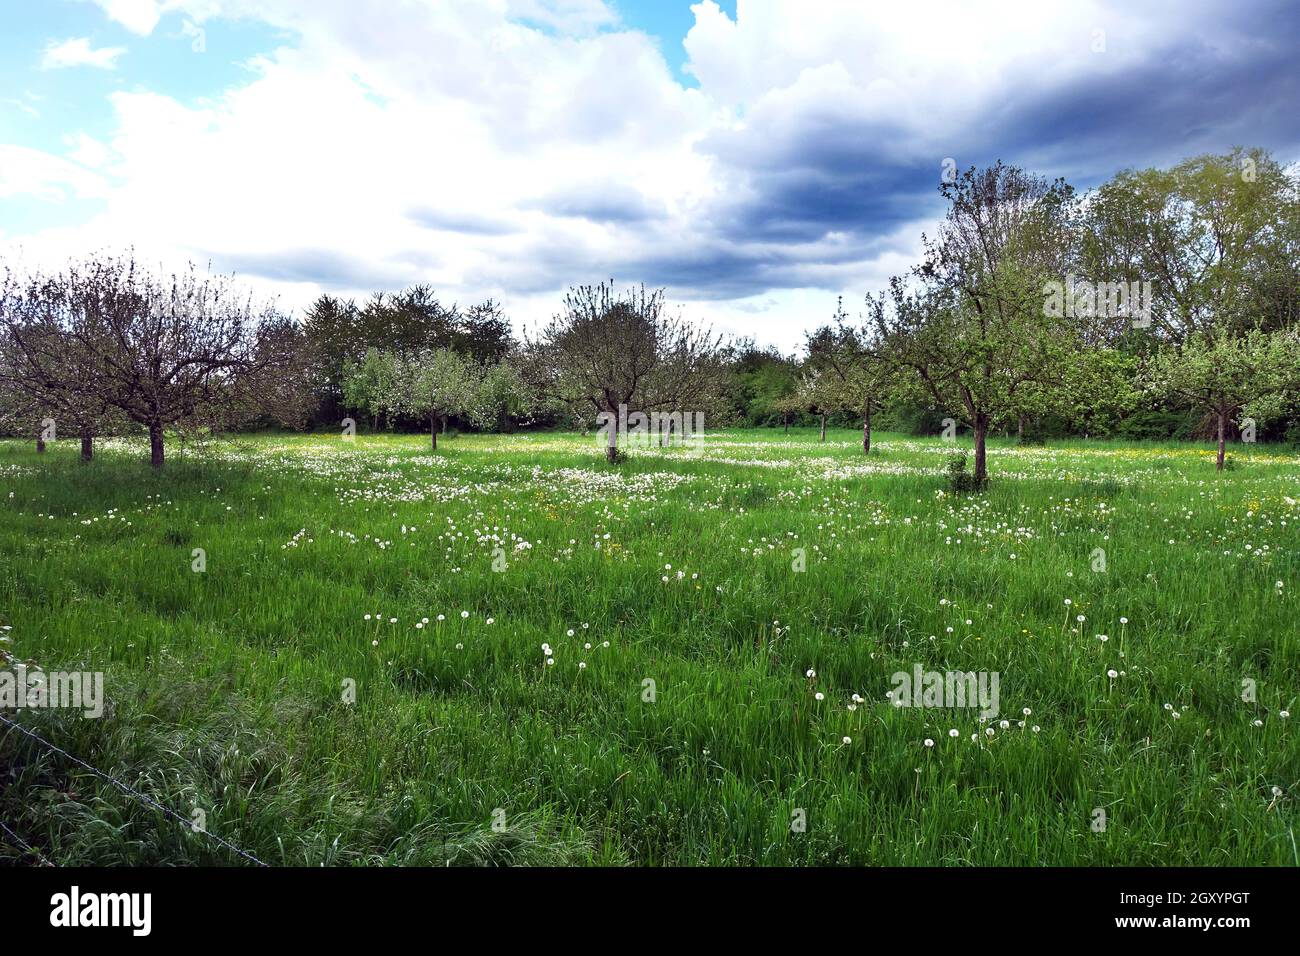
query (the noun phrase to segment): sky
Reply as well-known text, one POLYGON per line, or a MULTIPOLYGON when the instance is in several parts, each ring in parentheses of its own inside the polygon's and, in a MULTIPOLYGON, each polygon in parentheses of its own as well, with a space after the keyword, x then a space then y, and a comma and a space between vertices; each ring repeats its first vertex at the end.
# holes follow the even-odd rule
POLYGON ((789 351, 832 315, 841 294, 849 311, 915 262, 944 209, 937 189, 946 160, 962 168, 1003 160, 1087 190, 1125 168, 1160 166, 1238 145, 1265 147, 1286 164, 1300 157, 1300 5, 1292 0, 1067 0, 937 0, 883 3, 867 0, 374 0, 0 0, 0 255, 24 268, 55 268, 73 256, 126 248, 170 271, 192 261, 228 273, 298 315, 322 292, 357 297, 423 282, 464 305, 495 297, 522 331, 557 313, 567 286, 604 280, 658 287, 691 319, 789 351))

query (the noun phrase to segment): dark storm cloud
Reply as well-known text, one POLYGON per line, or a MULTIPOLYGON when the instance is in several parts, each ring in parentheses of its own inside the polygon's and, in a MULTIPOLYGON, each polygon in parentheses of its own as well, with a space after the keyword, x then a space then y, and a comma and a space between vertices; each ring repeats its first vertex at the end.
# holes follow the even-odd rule
POLYGON ((614 182, 596 182, 554 191, 527 204, 527 208, 537 209, 554 216, 585 219, 593 222, 617 224, 638 223, 662 217, 665 213, 664 207, 650 202, 638 189, 614 182))
POLYGON ((735 186, 701 212, 698 222, 706 248, 684 247, 680 256, 658 255, 641 260, 648 281, 686 285, 702 296, 728 298, 837 278, 839 260, 822 258, 823 269, 807 259, 811 245, 841 233, 859 253, 878 254, 874 241, 905 225, 941 216, 943 205, 937 192, 942 158, 953 155, 959 168, 1002 160, 1050 177, 1064 176, 1078 188, 1091 188, 1124 168, 1165 165, 1202 152, 1223 152, 1235 145, 1268 147, 1283 163, 1295 160, 1300 149, 1300 4, 1280 2, 1215 8, 1186 5, 1170 23, 1167 38, 1134 55, 1121 34, 1108 36, 1110 48, 1132 64, 1119 71, 1099 52, 1096 70, 1080 69, 1059 80, 1044 68, 1040 81, 1013 82, 985 108, 951 128, 909 129, 859 115, 853 102, 825 99, 805 104, 805 116, 773 111, 752 117, 743 129, 713 132, 698 147, 716 159, 721 177, 735 186))
POLYGON ((796 288, 840 289, 862 263, 899 248, 896 237, 862 236, 817 244, 794 246, 723 243, 712 237, 674 239, 671 235, 645 244, 605 243, 595 247, 543 241, 536 242, 521 256, 511 258, 510 264, 495 262, 490 270, 467 277, 469 283, 496 281, 507 293, 530 294, 554 290, 557 276, 564 276, 562 283, 600 282, 613 277, 617 286, 643 283, 652 287, 670 287, 677 298, 712 300, 742 299, 765 289, 796 288))
POLYGON ((268 253, 233 253, 209 252, 204 254, 217 268, 245 275, 280 281, 317 283, 329 288, 380 289, 401 287, 411 278, 405 270, 381 268, 377 269, 346 253, 319 249, 292 249, 268 253))
POLYGON ((1254 11, 1249 18, 1226 11, 1199 26, 1196 35, 1176 36, 1133 69, 1121 74, 1097 74, 1048 91, 1030 89, 971 148, 985 160, 1000 157, 1014 162, 1018 156, 1036 160, 1042 173, 1067 176, 1077 187, 1092 187, 1123 168, 1170 164, 1203 152, 1224 152, 1234 146, 1263 146, 1285 163, 1294 159, 1300 144, 1300 72, 1295 65, 1300 49, 1300 4, 1278 3, 1254 11))
POLYGON ((940 171, 939 159, 928 155, 913 162, 898 162, 896 145, 906 135, 894 125, 865 121, 854 114, 850 102, 818 103, 812 116, 772 117, 738 131, 714 132, 701 146, 745 184, 745 189, 719 203, 708 215, 709 224, 723 236, 792 244, 817 242, 831 232, 879 236, 920 217, 933 208, 940 171))

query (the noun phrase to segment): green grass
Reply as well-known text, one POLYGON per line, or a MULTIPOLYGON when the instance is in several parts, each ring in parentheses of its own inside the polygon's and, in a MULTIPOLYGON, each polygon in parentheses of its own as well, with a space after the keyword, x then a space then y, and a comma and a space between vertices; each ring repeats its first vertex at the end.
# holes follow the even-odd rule
MULTIPOLYGON (((42 457, 19 442, 0 443, 0 615, 14 655, 48 669, 104 671, 109 708, 103 719, 32 709, 6 714, 188 817, 201 808, 210 830, 271 864, 1295 864, 1300 755, 1291 717, 1300 696, 1300 456, 1284 449, 1234 447, 1235 469, 1216 476, 1207 446, 1070 443, 1030 449, 994 443, 990 492, 961 500, 942 493, 949 443, 879 435, 867 460, 854 433, 713 433, 702 457, 646 449, 609 468, 593 435, 457 436, 429 455, 423 437, 256 437, 178 454, 156 475, 136 444, 109 441, 89 466, 63 441, 42 457), (890 674, 923 669, 999 672, 1003 729, 969 710, 893 708, 890 674), (1091 571, 1094 548, 1106 550, 1106 572, 1091 571), (206 552, 206 572, 191 571, 193 549, 206 552), (1257 700, 1242 701, 1243 678, 1256 681, 1257 700), (1105 832, 1091 829, 1095 807, 1107 811, 1105 832)), ((0 730, 0 819, 57 864, 235 864, 238 857, 11 731, 0 730)), ((0 860, 21 858, 0 839, 0 860)))

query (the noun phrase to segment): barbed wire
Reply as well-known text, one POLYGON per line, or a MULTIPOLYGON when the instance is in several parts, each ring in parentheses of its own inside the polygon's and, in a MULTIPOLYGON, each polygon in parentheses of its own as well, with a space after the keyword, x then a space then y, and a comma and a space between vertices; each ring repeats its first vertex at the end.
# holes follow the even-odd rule
POLYGON ((55 865, 51 862, 33 846, 28 843, 2 821, 0 819, 0 830, 4 831, 15 845, 21 850, 32 854, 36 856, 42 866, 51 867, 55 865))
MULTIPOLYGON (((149 796, 59 747, 1 713, 0 720, 54 752, 59 754, 91 772, 100 778, 112 784, 130 796, 176 820, 184 826, 194 829, 192 822, 149 796)), ((256 857, 206 829, 197 830, 241 857, 259 866, 267 867, 268 865, 256 857)))

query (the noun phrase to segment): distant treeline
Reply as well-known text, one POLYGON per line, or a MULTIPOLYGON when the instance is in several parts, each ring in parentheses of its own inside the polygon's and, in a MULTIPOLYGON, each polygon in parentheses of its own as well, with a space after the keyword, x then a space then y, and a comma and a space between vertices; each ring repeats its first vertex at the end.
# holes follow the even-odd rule
MULTIPOLYGON (((1082 198, 1069 186, 1001 163, 945 175, 939 187, 948 207, 920 262, 863 300, 853 317, 840 297, 794 355, 718 336, 667 310, 663 290, 616 290, 612 282, 572 287, 552 319, 532 337, 516 338, 498 303, 448 304, 425 284, 356 301, 323 295, 298 319, 255 302, 230 279, 189 269, 169 276, 144 269, 130 256, 96 255, 51 274, 6 268, 0 283, 0 430, 37 442, 76 435, 89 459, 95 437, 141 431, 149 435, 153 464, 162 465, 166 437, 265 427, 427 429, 436 452, 438 432, 454 428, 589 427, 609 416, 702 413, 706 428, 737 426, 860 425, 863 454, 870 454, 873 428, 920 435, 969 431, 975 442, 974 485, 987 479, 986 438, 1001 432, 1029 442, 1068 436, 1128 439, 1214 439, 1222 469, 1228 440, 1300 442, 1300 166, 1283 167, 1262 149, 1187 159, 1170 169, 1126 170, 1082 198)), ((612 433, 607 451, 612 463, 622 457, 612 433)))

